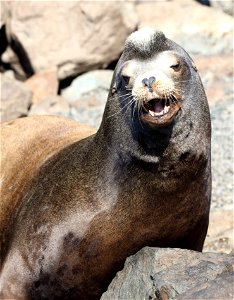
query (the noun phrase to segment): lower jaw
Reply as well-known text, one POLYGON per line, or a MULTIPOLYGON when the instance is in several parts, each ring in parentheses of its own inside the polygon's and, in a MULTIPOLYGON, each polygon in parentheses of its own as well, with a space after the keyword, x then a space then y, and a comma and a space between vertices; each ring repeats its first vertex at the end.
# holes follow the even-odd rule
POLYGON ((141 121, 146 124, 147 124, 151 127, 154 128, 167 126, 172 123, 180 108, 178 107, 179 108, 175 108, 167 113, 161 116, 152 116, 148 113, 142 113, 140 117, 141 121))

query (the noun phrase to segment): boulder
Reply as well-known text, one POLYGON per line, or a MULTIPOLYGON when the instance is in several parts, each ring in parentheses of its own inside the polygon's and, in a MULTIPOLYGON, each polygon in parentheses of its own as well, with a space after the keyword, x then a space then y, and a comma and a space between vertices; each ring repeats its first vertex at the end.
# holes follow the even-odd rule
POLYGON ((71 117, 79 122, 88 124, 93 127, 98 128, 101 122, 104 109, 109 91, 111 81, 113 74, 113 70, 94 70, 96 71, 91 71, 79 76, 72 82, 70 86, 62 91, 62 96, 69 101, 68 102, 71 107, 71 117))
POLYGON ((56 96, 58 92, 58 88, 59 84, 57 77, 57 73, 55 68, 53 69, 47 70, 37 73, 32 76, 27 80, 26 79, 26 84, 31 88, 33 92, 33 96, 32 101, 35 104, 40 102, 44 100, 45 97, 56 96))
POLYGON ((28 115, 28 110, 31 104, 32 100, 32 92, 30 88, 25 84, 15 79, 10 76, 4 74, 0 74, 1 90, 0 108, 1 116, 1 121, 8 121, 20 117, 28 115))
POLYGON ((62 1, 39 2, 41 1, 13 1, 10 3, 11 19, 11 30, 12 34, 16 35, 24 47, 36 72, 48 69, 52 67, 58 67, 58 73, 59 79, 63 79, 69 76, 73 76, 98 67, 105 67, 112 61, 118 58, 123 48, 126 37, 136 28, 138 20, 133 4, 115 1, 97 2, 81 1, 83 2, 71 1, 66 2, 62 1))
POLYGON ((70 108, 68 102, 62 97, 57 95, 55 96, 46 96, 44 99, 37 103, 32 104, 28 115, 30 116, 35 115, 54 115, 63 116, 69 118, 70 116, 70 108))
MULTIPOLYGON (((177 299, 185 293, 193 292, 203 290, 205 293, 208 286, 212 289, 215 283, 218 285, 216 287, 217 299, 221 299, 218 294, 223 294, 224 281, 227 283, 226 295, 233 295, 233 285, 229 283, 231 277, 233 281, 233 267, 234 259, 231 254, 201 253, 188 250, 164 248, 153 248, 145 247, 134 255, 128 258, 125 263, 124 269, 118 273, 109 286, 107 291, 102 295, 101 300, 121 300, 126 299, 130 300, 155 299, 161 299, 165 300, 172 299, 177 299)), ((184 297, 183 299, 214 299, 212 298, 196 298, 184 297)), ((225 299, 233 299, 231 298, 222 298, 225 299)))
POLYGON ((210 105, 216 102, 223 102, 228 99, 233 97, 233 54, 231 53, 226 55, 195 56, 193 58, 202 80, 207 96, 210 105), (222 74, 222 76, 219 75, 222 74))
POLYGON ((216 0, 209 0, 211 6, 220 10, 221 10, 226 13, 233 16, 234 14, 234 7, 233 0, 218 1, 216 0))
POLYGON ((232 17, 222 12, 211 7, 205 6, 195 1, 173 0, 171 1, 158 1, 153 3, 147 1, 139 2, 137 6, 137 10, 139 17, 139 27, 148 26, 154 27, 164 32, 167 37, 172 39, 186 49, 191 54, 197 54, 208 55, 226 53, 232 53, 233 29, 233 22, 232 17))
POLYGON ((1 22, 0 36, 1 40, 0 53, 0 67, 2 71, 7 70, 10 68, 14 71, 16 78, 20 80, 24 80, 33 75, 34 71, 27 53, 24 47, 12 30, 11 23, 11 1, 3 1, 1 4, 1 22))

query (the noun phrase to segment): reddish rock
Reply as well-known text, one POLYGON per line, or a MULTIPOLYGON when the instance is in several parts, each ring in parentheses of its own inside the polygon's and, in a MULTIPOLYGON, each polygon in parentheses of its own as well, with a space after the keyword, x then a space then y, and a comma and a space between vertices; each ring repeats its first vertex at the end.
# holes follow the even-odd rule
POLYGON ((218 101, 223 101, 228 100, 233 92, 233 57, 232 53, 227 55, 195 56, 193 58, 198 69, 206 91, 207 96, 209 103, 214 103, 218 101))
POLYGON ((58 82, 56 69, 54 67, 54 69, 43 71, 34 75, 27 80, 25 84, 29 85, 33 92, 33 96, 32 101, 34 103, 38 103, 42 101, 45 97, 50 96, 56 96, 58 91, 58 87, 59 83, 58 82))

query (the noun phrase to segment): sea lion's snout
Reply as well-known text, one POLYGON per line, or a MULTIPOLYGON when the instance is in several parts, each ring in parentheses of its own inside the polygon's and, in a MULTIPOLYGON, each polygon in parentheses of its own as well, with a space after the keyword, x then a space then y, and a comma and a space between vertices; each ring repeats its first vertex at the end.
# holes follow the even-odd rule
POLYGON ((182 102, 183 86, 187 79, 188 72, 185 71, 187 67, 177 54, 172 51, 163 51, 147 60, 141 60, 135 59, 125 62, 120 72, 121 84, 121 91, 126 90, 127 94, 126 99, 134 99, 133 103, 137 104, 136 106, 140 120, 144 123, 146 123, 152 127, 165 126, 172 122, 173 119, 182 106, 182 102), (128 97, 130 92, 132 97, 128 97))
POLYGON ((181 93, 179 88, 176 85, 172 77, 168 74, 160 70, 157 70, 157 76, 152 76, 146 77, 141 80, 136 80, 132 92, 137 102, 139 102, 140 110, 140 117, 143 122, 148 124, 154 127, 161 126, 165 126, 172 121, 174 117, 180 108, 181 93))

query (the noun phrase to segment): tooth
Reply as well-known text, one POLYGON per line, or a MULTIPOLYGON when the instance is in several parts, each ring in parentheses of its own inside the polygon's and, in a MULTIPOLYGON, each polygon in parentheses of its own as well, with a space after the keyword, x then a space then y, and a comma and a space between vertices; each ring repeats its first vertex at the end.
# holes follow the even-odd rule
POLYGON ((156 116, 160 116, 163 115, 163 111, 161 112, 155 113, 156 116))
POLYGON ((151 116, 155 116, 155 113, 153 111, 149 110, 149 112, 151 116))

